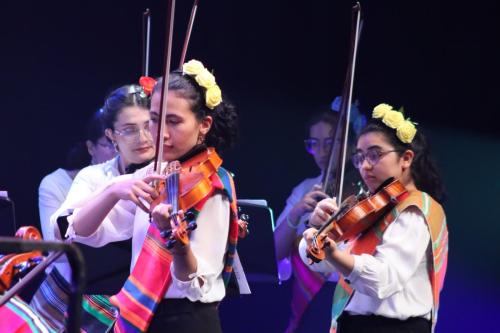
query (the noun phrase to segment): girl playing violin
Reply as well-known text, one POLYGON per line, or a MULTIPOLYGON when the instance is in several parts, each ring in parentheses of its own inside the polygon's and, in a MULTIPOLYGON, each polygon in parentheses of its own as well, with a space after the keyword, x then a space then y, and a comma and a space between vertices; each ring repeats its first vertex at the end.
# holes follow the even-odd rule
MULTIPOLYGON (((439 202, 443 197, 443 188, 435 166, 430 158, 425 138, 412 122, 405 120, 401 112, 394 110, 388 104, 380 104, 373 110, 373 118, 361 132, 357 141, 357 149, 352 158, 353 164, 359 171, 364 182, 372 194, 390 177, 400 181, 407 191, 392 210, 358 237, 346 244, 337 244, 329 237, 325 237, 325 260, 310 266, 318 271, 337 271, 342 274, 334 295, 332 330, 338 329, 340 333, 353 332, 431 332, 436 321, 439 302, 439 293, 443 285, 448 253, 448 235, 444 212, 439 202)), ((324 199, 318 203, 310 219, 310 224, 318 228, 339 209, 334 199, 324 199)), ((306 244, 311 245, 317 229, 311 228, 304 232, 304 238, 300 245, 300 253, 304 262, 308 261, 305 254, 306 244)))
MULTIPOLYGON (((132 253, 131 275, 120 293, 110 299, 119 309, 119 319, 115 325, 121 331, 131 330, 154 332, 221 332, 217 304, 223 299, 235 249, 237 232, 237 215, 231 175, 222 168, 216 152, 232 145, 236 136, 237 115, 235 108, 223 98, 213 76, 199 61, 192 60, 184 65, 182 71, 170 73, 163 137, 163 159, 168 162, 179 161, 184 170, 191 165, 195 170, 200 164, 192 161, 202 161, 203 166, 214 160, 213 169, 207 175, 211 185, 209 193, 187 210, 192 212, 198 228, 191 232, 189 244, 184 245, 177 241, 169 251, 166 247, 168 232, 173 229, 174 217, 173 205, 157 201, 160 192, 150 182, 164 180, 163 176, 152 174, 153 164, 137 171, 130 177, 123 177, 114 181, 98 193, 80 209, 75 209, 69 227, 73 240, 95 246, 132 237, 133 246, 132 253), (148 209, 147 204, 154 206, 152 210, 148 209)), ((152 98, 150 127, 155 137, 159 122, 161 94, 161 80, 155 87, 152 98)), ((177 212, 180 220, 189 215, 182 211, 177 212)))
MULTIPOLYGON (((307 266, 303 264, 298 255, 298 241, 305 229, 305 223, 318 202, 328 196, 322 191, 321 184, 322 176, 327 168, 333 140, 333 133, 337 125, 338 115, 334 111, 328 110, 313 115, 306 124, 307 136, 305 143, 307 152, 311 154, 321 173, 318 177, 305 179, 295 187, 286 202, 286 206, 277 219, 277 225, 274 231, 274 239, 278 264, 279 279, 283 281, 289 279, 293 272, 291 311, 288 325, 285 332, 295 332, 300 328, 306 332, 312 323, 316 323, 319 314, 315 312, 308 321, 307 310, 311 302, 316 299, 316 295, 322 290, 324 295, 329 295, 331 291, 322 288, 328 278, 316 272, 311 272, 307 266)), ((329 314, 329 310, 324 311, 325 319, 329 314)), ((336 281, 336 276, 332 276, 333 281, 336 281)))

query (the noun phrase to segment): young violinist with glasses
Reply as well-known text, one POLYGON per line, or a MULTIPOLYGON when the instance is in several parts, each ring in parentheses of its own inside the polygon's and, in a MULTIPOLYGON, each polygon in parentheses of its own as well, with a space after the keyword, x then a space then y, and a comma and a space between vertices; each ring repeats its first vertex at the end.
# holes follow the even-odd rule
MULTIPOLYGON (((282 281, 290 279, 293 273, 292 289, 291 312, 286 332, 307 331, 311 329, 312 325, 316 326, 318 314, 314 314, 314 319, 309 317, 307 309, 322 288, 324 293, 328 294, 333 291, 333 285, 328 288, 323 288, 325 281, 329 280, 336 281, 336 275, 330 276, 311 271, 300 259, 297 250, 299 241, 305 229, 305 223, 318 202, 328 196, 323 191, 321 185, 323 174, 327 168, 332 147, 333 139, 333 134, 337 125, 338 113, 330 110, 314 114, 306 124, 307 137, 304 141, 306 150, 313 158, 321 173, 317 177, 305 179, 293 189, 286 202, 286 206, 278 218, 274 236, 275 246, 278 265, 279 276, 282 281), (306 288, 307 292, 303 292, 300 288, 306 288)), ((329 316, 329 310, 324 310, 324 317, 329 316)), ((323 325, 324 330, 328 329, 328 325, 323 325)))
MULTIPOLYGON (((180 188, 188 188, 192 196, 180 195, 174 199, 187 204, 186 210, 174 211, 174 203, 156 202, 160 194, 152 182, 165 180, 165 176, 153 174, 154 163, 136 171, 132 176, 116 179, 79 209, 75 209, 69 226, 73 240, 97 247, 108 242, 132 238, 132 252, 131 275, 120 292, 111 298, 111 302, 118 308, 119 314, 115 329, 122 331, 134 330, 152 332, 221 332, 217 305, 225 297, 225 287, 231 274, 238 230, 235 192, 230 174, 220 166, 222 161, 216 153, 233 145, 237 132, 237 114, 235 109, 222 95, 213 75, 198 61, 192 60, 183 66, 182 70, 169 73, 167 105, 161 143, 163 151, 161 158, 169 164, 175 165, 174 161, 179 161, 182 168, 180 176, 180 188), (190 232, 189 243, 184 245, 178 240, 168 249, 170 231, 175 230, 175 222, 189 216, 197 223, 197 228, 190 232), (182 172, 190 173, 189 169, 198 170, 201 175, 200 181, 192 184, 183 181, 182 172)), ((157 83, 152 96, 150 128, 156 143, 158 128, 160 124, 160 109, 162 94, 162 81, 157 83)))
MULTIPOLYGON (((329 272, 338 271, 341 275, 335 292, 332 314, 332 329, 341 332, 431 332, 436 324, 440 290, 443 286, 448 254, 448 234, 444 211, 439 203, 443 198, 443 187, 429 153, 426 141, 420 130, 399 111, 386 104, 381 104, 374 108, 371 121, 361 132, 357 140, 356 152, 352 156, 352 161, 372 195, 392 177, 404 186, 404 191, 380 219, 358 236, 345 244, 336 244, 329 233, 317 236, 324 239, 325 259, 311 265, 312 269, 329 272)), ((334 199, 324 199, 317 205, 310 218, 310 224, 318 228, 340 209, 334 199)), ((316 246, 317 229, 311 228, 304 232, 304 238, 300 244, 300 253, 304 262, 310 262, 307 253, 310 248, 316 246)))

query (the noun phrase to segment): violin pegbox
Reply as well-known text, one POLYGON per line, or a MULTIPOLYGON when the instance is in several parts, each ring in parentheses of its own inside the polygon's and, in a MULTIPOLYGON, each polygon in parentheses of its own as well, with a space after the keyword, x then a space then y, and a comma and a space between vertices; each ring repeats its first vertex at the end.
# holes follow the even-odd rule
POLYGON ((181 165, 179 161, 175 160, 168 163, 167 166, 164 171, 166 176, 168 177, 169 175, 176 174, 180 173, 181 169, 181 165))
POLYGON ((250 232, 248 227, 249 221, 250 218, 248 214, 239 214, 241 213, 241 209, 242 208, 238 207, 238 237, 241 238, 245 238, 249 233, 250 232))

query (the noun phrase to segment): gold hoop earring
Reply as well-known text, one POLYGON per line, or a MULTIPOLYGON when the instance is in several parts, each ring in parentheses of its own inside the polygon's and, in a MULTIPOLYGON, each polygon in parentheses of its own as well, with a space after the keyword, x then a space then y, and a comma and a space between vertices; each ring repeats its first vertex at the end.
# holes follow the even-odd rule
POLYGON ((201 133, 198 135, 197 144, 201 144, 204 143, 205 139, 205 135, 201 133))

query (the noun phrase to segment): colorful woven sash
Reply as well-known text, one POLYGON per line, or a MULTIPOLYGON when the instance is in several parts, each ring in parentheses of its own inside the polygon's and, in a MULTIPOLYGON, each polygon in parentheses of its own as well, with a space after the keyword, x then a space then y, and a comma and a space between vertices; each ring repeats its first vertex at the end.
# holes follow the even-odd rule
POLYGON ((116 309, 110 302, 110 297, 106 295, 83 295, 82 306, 83 310, 82 315, 81 333, 90 333, 103 332, 101 333, 109 332, 112 328, 117 316, 116 309))
MULTIPOLYGON (((351 244, 350 253, 355 254, 374 254, 377 245, 381 243, 384 232, 391 223, 396 220, 400 213, 409 206, 416 206, 422 211, 430 231, 432 245, 433 265, 429 273, 433 295, 433 299, 434 305, 432 311, 433 328, 437 319, 437 312, 439 305, 439 293, 443 286, 447 263, 448 247, 448 233, 445 215, 441 205, 434 200, 426 193, 418 191, 413 191, 378 223, 357 239, 351 244)), ((334 294, 332 313, 331 333, 336 332, 338 318, 341 314, 349 301, 354 291, 341 275, 334 294)))
MULTIPOLYGON (((148 328, 158 304, 163 298, 172 280, 170 269, 172 261, 172 256, 167 249, 158 229, 152 223, 149 228, 136 264, 132 272, 121 291, 110 299, 111 303, 119 308, 119 315, 114 328, 114 332, 145 332, 148 328)), ((227 249, 224 269, 222 273, 226 286, 232 273, 232 265, 237 243, 238 231, 236 201, 233 181, 229 173, 220 167, 211 173, 209 177, 212 188, 209 194, 191 207, 185 207, 193 212, 196 217, 206 201, 217 192, 223 192, 230 199, 231 215, 227 249)), ((209 153, 216 153, 209 150, 209 153)))
POLYGON ((30 303, 30 305, 39 315, 43 317, 52 328, 59 331, 65 328, 65 314, 66 313, 70 295, 70 285, 55 267, 54 267, 41 284, 34 295, 30 303))
POLYGON ((18 297, 16 296, 9 300, 6 304, 0 307, 0 332, 31 333, 55 333, 56 331, 50 327, 48 323, 42 318, 27 304, 18 297))
POLYGON ((132 272, 119 293, 111 297, 110 301, 114 305, 119 308, 119 316, 115 325, 115 332, 144 332, 146 331, 157 305, 161 300, 171 282, 170 265, 172 261, 172 257, 164 245, 165 241, 162 238, 158 229, 152 223, 149 228, 136 264, 132 272))
POLYGON ((292 283, 291 317, 290 318, 287 329, 284 331, 287 333, 295 332, 299 325, 303 315, 307 309, 310 303, 321 289, 326 280, 324 276, 319 273, 311 271, 311 269, 305 264, 303 262, 298 252, 298 244, 293 249, 291 256, 292 271, 294 275, 292 283))

